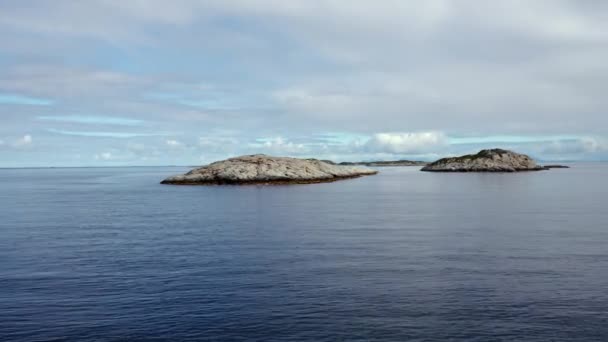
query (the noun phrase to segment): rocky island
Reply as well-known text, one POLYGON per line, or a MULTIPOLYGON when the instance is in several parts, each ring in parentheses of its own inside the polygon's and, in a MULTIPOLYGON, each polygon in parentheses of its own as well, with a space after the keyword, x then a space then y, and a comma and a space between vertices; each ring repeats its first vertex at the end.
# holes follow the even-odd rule
POLYGON ((185 174, 169 177, 160 183, 165 184, 190 185, 215 185, 276 184, 304 184, 329 182, 368 175, 375 175, 377 171, 362 167, 335 165, 315 159, 303 159, 262 155, 247 155, 216 162, 203 167, 195 169, 185 174))
POLYGON ((427 165, 421 169, 422 171, 441 172, 510 172, 546 170, 546 168, 537 164, 533 159, 526 155, 502 149, 485 149, 476 154, 466 155, 457 157, 443 158, 427 165))

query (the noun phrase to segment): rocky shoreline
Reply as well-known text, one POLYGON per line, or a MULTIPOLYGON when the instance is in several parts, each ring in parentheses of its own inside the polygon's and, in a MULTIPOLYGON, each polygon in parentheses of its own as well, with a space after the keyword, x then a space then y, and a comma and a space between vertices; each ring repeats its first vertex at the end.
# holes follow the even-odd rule
POLYGON ((475 154, 440 159, 423 167, 421 170, 431 172, 514 172, 547 170, 547 168, 537 164, 533 159, 526 155, 502 149, 487 149, 475 154))
POLYGON ((443 158, 431 163, 405 160, 350 163, 344 163, 336 164, 330 161, 267 156, 262 154, 242 156, 212 163, 202 167, 194 169, 184 174, 172 176, 163 180, 161 184, 188 185, 268 185, 311 184, 329 182, 377 174, 377 171, 363 166, 424 166, 420 171, 435 172, 515 172, 548 170, 555 168, 570 168, 565 165, 539 165, 529 156, 511 151, 500 149, 487 149, 474 154, 455 157, 443 158))
POLYGON ((160 184, 189 185, 276 185, 299 184, 309 184, 329 182, 377 174, 377 171, 362 167, 353 166, 335 165, 315 159, 303 159, 283 157, 275 157, 263 155, 250 155, 231 158, 223 161, 219 161, 193 170, 185 174, 173 176, 163 180, 160 184))

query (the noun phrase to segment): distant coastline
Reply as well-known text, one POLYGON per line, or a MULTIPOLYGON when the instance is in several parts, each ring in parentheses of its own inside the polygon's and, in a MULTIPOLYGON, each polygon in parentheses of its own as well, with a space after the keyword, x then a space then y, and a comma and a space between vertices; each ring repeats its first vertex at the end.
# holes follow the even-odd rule
MULTIPOLYGON (((114 166, 102 165, 65 166, 12 166, 4 167, 0 166, 0 170, 23 169, 76 169, 99 168, 153 168, 172 167, 187 168, 191 169, 203 165, 204 163, 198 165, 194 164, 182 165, 118 165, 114 166)), ((543 165, 552 165, 556 164, 560 165, 583 164, 608 163, 608 160, 566 160, 568 161, 560 160, 539 160, 537 161, 543 165)), ((338 165, 351 165, 374 166, 423 166, 431 162, 419 161, 411 161, 414 162, 424 163, 422 164, 416 164, 408 165, 404 164, 398 165, 381 165, 384 163, 391 163, 396 161, 369 161, 365 162, 341 162, 339 163, 331 162, 338 165)))
MULTIPOLYGON (((401 166, 423 166, 429 163, 424 161, 400 160, 394 160, 392 161, 371 161, 349 162, 341 162, 336 165, 351 166, 357 165, 364 166, 379 166, 377 167, 388 166, 396 167, 401 166)), ((325 161, 328 162, 330 161, 325 161)))

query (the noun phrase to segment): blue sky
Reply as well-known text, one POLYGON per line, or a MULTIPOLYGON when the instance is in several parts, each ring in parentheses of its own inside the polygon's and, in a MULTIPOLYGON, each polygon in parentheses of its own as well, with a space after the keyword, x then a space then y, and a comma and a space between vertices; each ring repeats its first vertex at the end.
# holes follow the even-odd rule
POLYGON ((338 160, 409 159, 427 160, 492 147, 511 148, 543 160, 608 160, 608 98, 605 94, 608 67, 608 2, 587 0, 411 1, 270 0, 82 1, 50 1, 8 0, 0 2, 0 163, 0 167, 123 165, 196 165, 241 154, 262 153, 338 160))

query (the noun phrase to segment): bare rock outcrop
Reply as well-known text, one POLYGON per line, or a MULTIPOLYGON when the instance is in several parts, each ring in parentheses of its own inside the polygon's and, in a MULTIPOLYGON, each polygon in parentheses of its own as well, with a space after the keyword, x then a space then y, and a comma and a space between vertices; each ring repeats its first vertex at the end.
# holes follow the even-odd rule
POLYGON ((483 150, 476 154, 466 155, 457 157, 443 158, 427 165, 421 169, 422 171, 441 172, 505 172, 534 171, 545 170, 545 168, 539 165, 529 156, 502 149, 489 149, 483 150))
POLYGON ((203 167, 195 169, 185 174, 169 177, 160 183, 165 184, 201 185, 244 184, 302 184, 328 182, 367 175, 375 175, 377 171, 362 167, 334 165, 315 159, 302 159, 283 157, 275 157, 264 155, 247 155, 216 162, 203 167))

